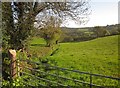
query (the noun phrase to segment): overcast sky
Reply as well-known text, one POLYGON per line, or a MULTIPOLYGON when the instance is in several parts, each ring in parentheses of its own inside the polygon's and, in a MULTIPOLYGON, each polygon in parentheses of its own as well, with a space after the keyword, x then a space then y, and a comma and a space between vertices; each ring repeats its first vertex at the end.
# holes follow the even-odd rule
POLYGON ((88 17, 90 18, 89 22, 85 25, 81 25, 75 24, 75 23, 71 21, 68 23, 66 24, 70 24, 65 26, 70 27, 87 27, 100 26, 104 26, 113 24, 117 24, 118 22, 118 1, 120 1, 120 0, 91 0, 90 3, 91 8, 92 12, 90 16, 88 17))

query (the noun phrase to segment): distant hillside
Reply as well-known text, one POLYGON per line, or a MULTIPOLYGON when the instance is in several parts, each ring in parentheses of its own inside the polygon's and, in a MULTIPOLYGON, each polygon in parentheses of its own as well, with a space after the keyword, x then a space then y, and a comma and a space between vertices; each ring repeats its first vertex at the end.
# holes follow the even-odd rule
POLYGON ((71 28, 63 27, 61 28, 63 33, 61 37, 62 37, 61 40, 61 42, 72 42, 85 41, 93 39, 100 37, 111 36, 112 35, 116 35, 120 34, 120 24, 115 24, 117 25, 113 25, 101 26, 91 27, 77 28, 71 28))
MULTIPOLYGON (((62 27, 62 30, 67 30, 68 29, 72 30, 85 29, 89 29, 90 30, 94 28, 95 27, 88 27, 78 28, 74 28, 62 27)), ((120 24, 114 24, 116 25, 111 25, 103 26, 99 26, 102 27, 109 29, 108 30, 120 27, 120 24)))

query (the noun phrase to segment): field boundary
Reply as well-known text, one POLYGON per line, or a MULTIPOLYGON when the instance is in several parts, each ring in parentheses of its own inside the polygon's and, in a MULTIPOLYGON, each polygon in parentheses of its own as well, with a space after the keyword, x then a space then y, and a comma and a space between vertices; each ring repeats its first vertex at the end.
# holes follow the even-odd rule
MULTIPOLYGON (((106 76, 98 74, 93 74, 88 72, 84 72, 77 70, 71 70, 68 68, 64 68, 56 66, 52 66, 46 63, 43 63, 33 62, 29 60, 18 60, 22 62, 22 61, 25 62, 37 65, 39 65, 43 66, 44 69, 48 70, 63 71, 63 72, 66 71, 73 73, 78 73, 79 75, 84 74, 88 75, 90 80, 88 81, 90 82, 82 81, 77 79, 69 78, 62 76, 58 74, 52 74, 48 72, 41 71, 40 69, 31 68, 27 67, 25 67, 23 68, 31 71, 36 72, 37 72, 48 75, 53 77, 57 77, 59 81, 60 77, 61 79, 73 81, 75 83, 79 83, 85 85, 83 84, 88 85, 89 88, 97 87, 100 88, 98 87, 103 88, 111 88, 109 87, 104 86, 95 84, 93 84, 92 80, 93 82, 93 77, 100 77, 109 79, 114 80, 118 80, 116 81, 120 82, 120 78, 110 77, 112 76, 106 76)), ((20 72, 21 71, 17 71, 19 72, 23 75, 28 75, 33 77, 39 80, 41 80, 47 82, 49 85, 50 87, 53 83, 54 84, 58 86, 68 86, 69 88, 69 85, 65 85, 65 84, 58 82, 60 81, 55 82, 57 81, 53 81, 45 78, 38 77, 33 74, 28 73, 24 71, 20 72)), ((45 85, 38 83, 42 86, 47 86, 45 85)), ((118 86, 119 86, 118 84, 117 86, 117 87, 114 88, 120 88, 118 86)), ((28 85, 30 84, 26 84, 26 83, 25 81, 25 85, 28 85)), ((21 67, 19 64, 18 67, 21 67)))

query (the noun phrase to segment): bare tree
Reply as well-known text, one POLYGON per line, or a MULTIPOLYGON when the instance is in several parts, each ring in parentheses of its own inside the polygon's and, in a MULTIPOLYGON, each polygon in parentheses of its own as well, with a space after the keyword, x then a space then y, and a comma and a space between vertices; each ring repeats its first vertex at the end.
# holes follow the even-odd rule
POLYGON ((89 3, 87 1, 83 0, 82 0, 78 2, 50 2, 52 3, 48 2, 47 2, 43 4, 44 3, 39 3, 38 6, 42 4, 43 6, 41 7, 44 7, 45 4, 47 6, 46 9, 45 9, 37 14, 36 18, 37 24, 36 22, 37 26, 37 27, 41 27, 41 24, 44 24, 42 23, 43 21, 43 17, 44 19, 46 15, 56 16, 57 17, 63 21, 69 21, 69 19, 74 20, 75 22, 80 24, 85 23, 90 19, 88 19, 90 12, 89 8, 89 3))

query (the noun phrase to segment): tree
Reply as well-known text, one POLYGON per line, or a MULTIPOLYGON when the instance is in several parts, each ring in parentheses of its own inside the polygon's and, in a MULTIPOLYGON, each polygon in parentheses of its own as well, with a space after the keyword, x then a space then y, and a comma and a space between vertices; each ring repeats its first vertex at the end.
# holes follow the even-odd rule
POLYGON ((24 18, 24 10, 23 12, 24 5, 19 4, 17 7, 13 6, 11 2, 6 2, 8 3, 3 3, 2 6, 3 12, 3 16, 2 16, 4 28, 3 29, 3 36, 4 34, 3 40, 6 39, 7 39, 8 45, 10 46, 9 48, 19 49, 23 47, 23 41, 30 35, 28 35, 30 31, 29 30, 31 26, 32 25, 27 23, 28 21, 31 22, 30 19, 30 17, 28 16, 29 18, 24 19, 23 16, 24 18), (26 27, 27 25, 27 29, 26 27))
POLYGON ((105 36, 108 32, 107 31, 104 27, 103 27, 98 26, 94 27, 93 32, 98 36, 96 37, 101 37, 105 36))
POLYGON ((14 32, 13 34, 14 28, 14 22, 13 15, 11 14, 13 14, 11 6, 11 3, 10 2, 6 3, 2 3, 2 11, 5 11, 3 12, 2 13, 2 27, 3 39, 3 43, 2 41, 3 45, 2 43, 3 47, 8 46, 8 44, 11 44, 12 40, 14 40, 13 36, 14 32))
MULTIPOLYGON (((10 47, 8 48, 12 48, 18 50, 24 47, 24 43, 29 36, 30 38, 30 34, 31 35, 34 28, 34 25, 35 21, 40 22, 42 23, 39 25, 40 27, 43 22, 39 19, 46 14, 52 13, 52 15, 54 15, 60 19, 65 19, 66 17, 77 21, 78 22, 79 20, 79 23, 85 22, 86 18, 89 14, 88 9, 89 9, 88 4, 89 3, 83 0, 82 0, 79 2, 74 3, 72 2, 6 2, 2 4, 3 10, 3 14, 5 14, 1 17, 3 17, 3 24, 5 25, 3 34, 7 37, 6 40, 7 42, 10 47), (82 20, 83 19, 85 20, 82 20)), ((2 38, 5 39, 5 38, 6 37, 2 38)))
POLYGON ((44 21, 45 26, 44 24, 43 28, 40 29, 41 38, 42 36, 46 41, 47 46, 49 46, 49 47, 54 45, 57 44, 58 44, 61 34, 61 30, 60 26, 61 22, 60 20, 52 16, 48 16, 50 17, 45 17, 47 18, 45 23, 44 21))

